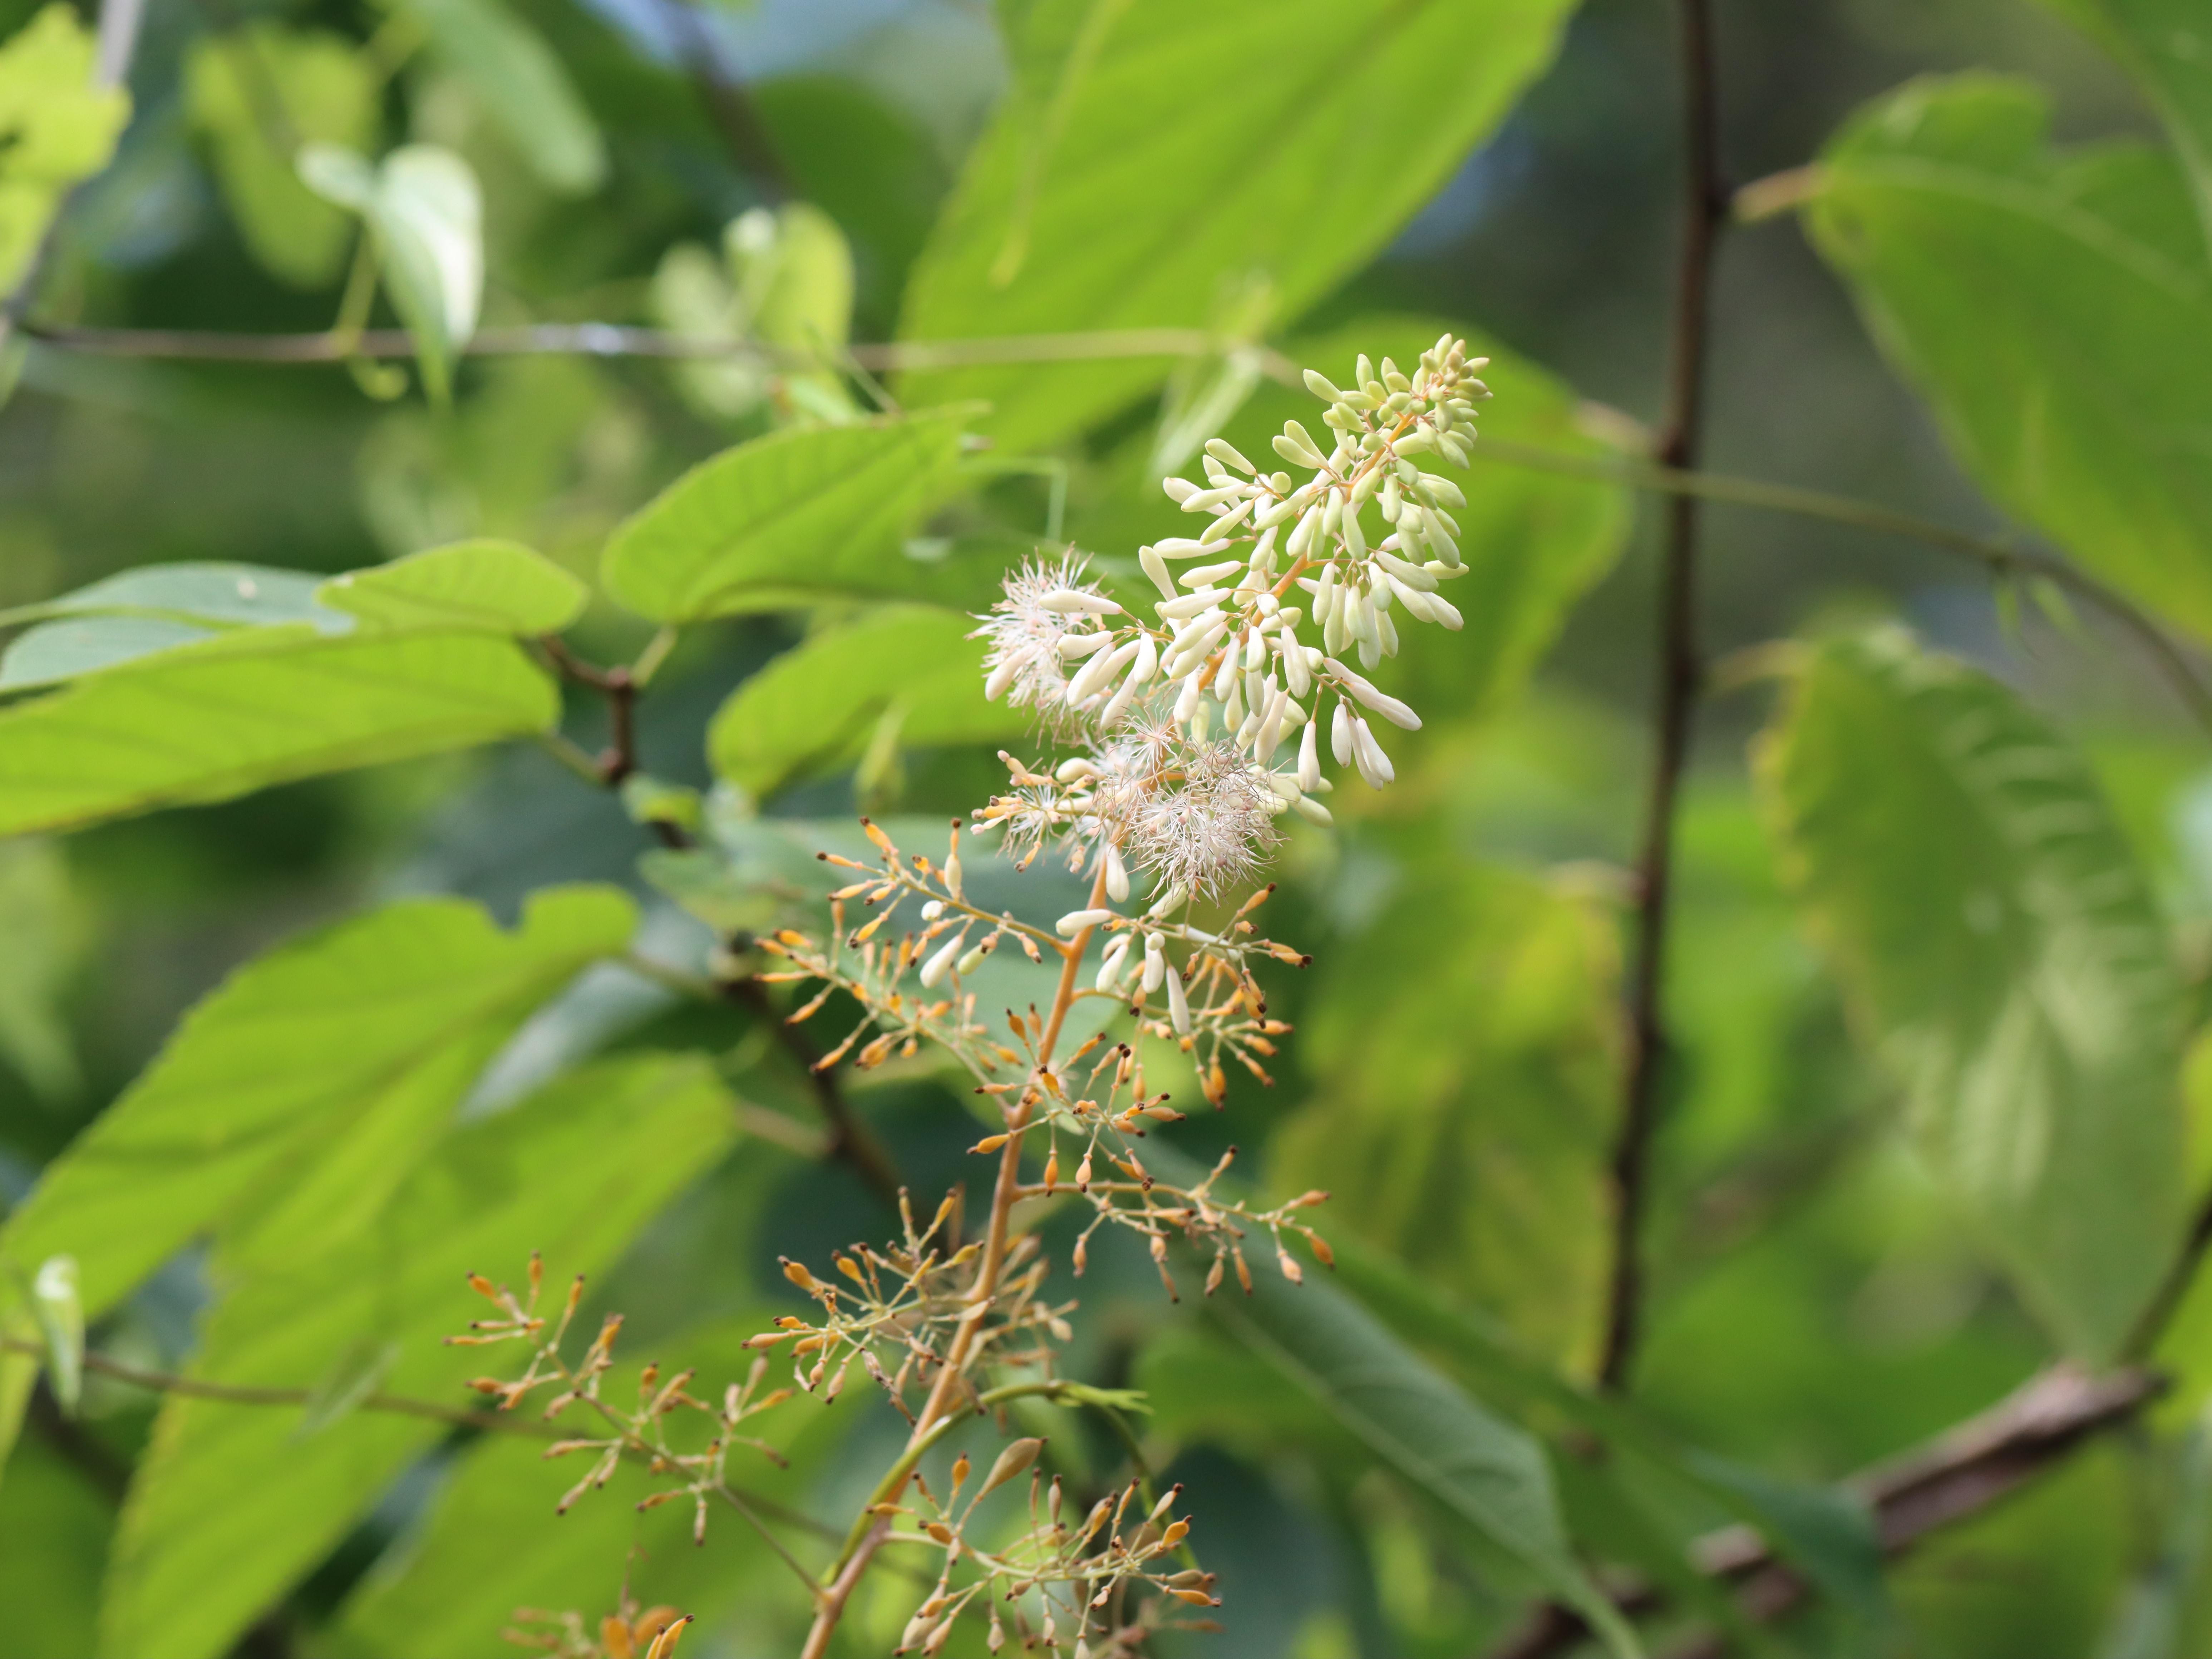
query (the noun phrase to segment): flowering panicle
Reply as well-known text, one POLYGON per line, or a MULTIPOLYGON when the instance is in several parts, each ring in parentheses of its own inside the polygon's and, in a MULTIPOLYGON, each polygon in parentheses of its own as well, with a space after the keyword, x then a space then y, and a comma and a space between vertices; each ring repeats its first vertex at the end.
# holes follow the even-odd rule
POLYGON ((1295 420, 1273 442, 1278 457, 1311 476, 1261 470, 1222 439, 1210 441, 1201 459, 1207 483, 1170 477, 1164 488, 1186 512, 1212 515, 1200 534, 1140 548, 1139 562, 1159 593, 1152 623, 1130 617, 1069 558, 1015 573, 979 633, 989 641, 986 694, 1035 708, 1050 736, 1087 740, 1091 751, 992 804, 979 821, 1005 826, 1024 852, 1064 836, 1077 862, 1094 842, 1154 874, 1161 886, 1210 896, 1250 878, 1273 846, 1273 818, 1290 810, 1326 824, 1323 720, 1328 756, 1379 789, 1395 773, 1370 717, 1419 730, 1419 714, 1341 659, 1353 653, 1369 672, 1399 649, 1396 612, 1457 630, 1464 620, 1440 588, 1465 573, 1452 508, 1465 506, 1459 486, 1422 467, 1432 457, 1467 465, 1477 402, 1489 395, 1463 343, 1446 335, 1407 374, 1359 358, 1348 391, 1310 371, 1306 385, 1329 404, 1321 420, 1334 441, 1325 446, 1295 420), (1144 757, 1133 765, 1122 735, 1133 730, 1144 757))
MULTIPOLYGON (((735 1505, 807 1583, 814 1618, 801 1659, 824 1659, 854 1587, 886 1543, 941 1551, 941 1569, 905 1626, 897 1651, 938 1655, 963 1613, 984 1615, 994 1653, 1010 1638, 1070 1659, 1136 1652, 1149 1632, 1216 1603, 1170 1492, 1155 1498, 1142 1471, 1074 1517, 1038 1438, 1012 1441, 972 1492, 963 1453, 941 1497, 921 1462, 953 1428, 1029 1396, 1111 1413, 1140 1403, 1057 1375, 1076 1304, 1047 1295, 1052 1262, 1024 1217, 1065 1206, 1085 1214, 1069 1261, 1077 1278, 1102 1227, 1140 1238, 1171 1298, 1178 1252, 1203 1264, 1205 1293, 1254 1284, 1250 1252, 1264 1241, 1285 1279, 1302 1279, 1295 1239, 1326 1266, 1330 1248, 1302 1217, 1325 1192, 1263 1207, 1220 1190, 1234 1148, 1199 1180, 1164 1178, 1141 1143, 1183 1115, 1158 1077, 1164 1054, 1186 1057, 1205 1101, 1222 1108, 1234 1066, 1262 1081, 1288 1024, 1271 1016, 1258 967, 1310 959, 1257 932, 1254 915, 1276 889, 1260 884, 1225 915, 1199 913, 1259 881, 1288 811, 1327 824, 1322 753, 1379 789, 1394 770, 1368 717, 1417 730, 1415 712, 1342 659, 1371 671, 1399 645, 1395 614, 1460 627, 1440 586, 1462 574, 1455 486, 1419 465, 1431 456, 1466 465, 1482 362, 1447 336, 1408 374, 1360 358, 1349 392, 1310 373, 1329 445, 1291 421, 1273 447, 1309 477, 1261 471, 1219 439, 1204 454, 1206 485, 1170 478, 1168 493, 1209 522, 1197 537, 1141 548, 1139 562, 1160 595, 1151 622, 1129 616, 1073 556, 1024 564, 981 622, 988 694, 1035 710, 1042 733, 1075 752, 1032 763, 1002 750, 1009 786, 970 817, 969 833, 994 831, 1018 869, 1049 853, 1091 878, 1088 901, 1048 927, 970 902, 956 819, 942 863, 902 852, 881 826, 862 819, 876 860, 819 854, 851 878, 831 895, 827 933, 788 927, 751 941, 775 965, 757 979, 802 987, 790 1024, 836 1007, 854 1022, 815 1066, 869 1069, 933 1048, 964 1066, 998 1123, 972 1150, 999 1159, 988 1221, 968 1237, 957 1188, 920 1226, 902 1191, 897 1240, 835 1251, 826 1272, 787 1258, 784 1277, 812 1306, 752 1336, 753 1371, 713 1406, 647 1366, 633 1411, 601 1399, 618 1319, 572 1364, 562 1351, 581 1285, 556 1319, 536 1311, 541 1273, 533 1258, 528 1299, 473 1279, 501 1311, 459 1342, 526 1341, 532 1356, 520 1378, 476 1384, 508 1409, 542 1387, 558 1386, 546 1415, 587 1409, 603 1431, 550 1447, 592 1459, 563 1508, 631 1458, 674 1481, 643 1505, 690 1495, 702 1527, 712 1497, 735 1505), (766 1530, 723 1474, 750 1419, 796 1393, 834 1401, 858 1372, 878 1387, 911 1425, 907 1445, 825 1568, 811 1572, 766 1530), (978 970, 1008 944, 1057 979, 1046 1011, 979 1005, 978 970), (668 1425, 690 1413, 713 1420, 703 1449, 677 1445, 668 1425), (1027 1522, 982 1498, 1026 1476, 1027 1522), (770 1353, 790 1360, 791 1388, 762 1392, 770 1353)), ((592 1643, 580 1615, 557 1617, 523 1639, 574 1659, 633 1659, 643 1628, 626 1609, 592 1643)))

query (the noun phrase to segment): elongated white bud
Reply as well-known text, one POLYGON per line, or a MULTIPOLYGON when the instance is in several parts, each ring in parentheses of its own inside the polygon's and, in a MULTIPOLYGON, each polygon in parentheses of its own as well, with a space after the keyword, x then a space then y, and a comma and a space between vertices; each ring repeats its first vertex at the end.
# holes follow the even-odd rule
POLYGON ((1179 1035, 1188 1036, 1194 1025, 1181 974, 1170 971, 1165 976, 1172 1027, 1179 1035))
POLYGON ((1139 550, 1139 562, 1145 573, 1167 599, 1176 598, 1176 590, 1164 560, 1155 547, 1147 544, 1139 550))
POLYGON ((944 977, 961 953, 966 936, 963 932, 936 951, 925 962, 918 975, 920 982, 924 988, 933 988, 944 977))
POLYGON ((1311 682, 1307 666, 1305 649, 1298 640, 1294 625, 1285 622, 1279 630, 1283 647, 1282 659, 1285 682, 1292 696, 1302 698, 1310 692, 1311 682))
POLYGON ((1306 721, 1301 734, 1297 781, 1302 792, 1311 793, 1318 787, 1321 775, 1318 756, 1319 720, 1306 721))
POLYGON ((1192 589, 1211 586, 1219 579, 1242 570, 1245 567, 1246 560, 1234 559, 1194 568, 1182 574, 1178 580, 1182 588, 1192 589))
POLYGON ((1224 440, 1217 437, 1208 441, 1205 447, 1206 453, 1224 464, 1250 476, 1256 472, 1255 466, 1224 440))
POLYGON ((1086 656, 1112 643, 1113 636, 1110 633, 1073 634, 1063 636, 1058 644, 1059 653, 1065 659, 1073 659, 1086 656))
POLYGON ((1146 935, 1141 987, 1148 995, 1159 990, 1164 980, 1165 967, 1163 936, 1156 932, 1146 935))
POLYGON ((1117 903, 1126 902, 1130 895, 1130 883, 1126 867, 1115 845, 1110 842, 1106 844, 1103 853, 1107 894, 1117 903))
POLYGON ((1172 538, 1162 539, 1154 544, 1154 550, 1164 560, 1172 561, 1190 558, 1209 550, 1207 545, 1194 538, 1172 538))
POLYGON ((1180 504, 1198 492, 1197 486, 1190 481, 1179 477, 1171 477, 1162 479, 1162 486, 1164 493, 1172 500, 1180 504))
POLYGON ((1378 550, 1373 556, 1376 562, 1407 587, 1426 592, 1436 591, 1437 579, 1419 566, 1387 551, 1378 550))
POLYGON ((1206 586, 1192 592, 1174 597, 1155 605, 1155 611, 1164 621, 1185 622, 1219 604, 1225 595, 1217 588, 1206 586))
POLYGON ((1365 678, 1332 658, 1325 660, 1324 666, 1363 704, 1406 730, 1420 730, 1422 723, 1418 714, 1402 702, 1381 691, 1365 678))
POLYGON ((1270 762, 1279 743, 1283 732, 1285 710, 1289 702, 1288 691, 1279 690, 1274 693, 1256 736, 1255 756, 1263 765, 1270 762))
POLYGON ((1060 588, 1042 595, 1036 602, 1041 608, 1064 614, 1111 615, 1120 613, 1122 608, 1119 604, 1102 595, 1093 594, 1070 588, 1060 588))
POLYGON ((1315 823, 1326 827, 1333 825, 1333 817, 1322 803, 1308 796, 1304 796, 1292 805, 1292 810, 1315 823))
POLYGON ((1063 937, 1071 939, 1082 931, 1116 919, 1117 913, 1111 909, 1100 908, 1082 909, 1064 915, 1055 924, 1055 930, 1063 937))
POLYGON ((1233 483, 1191 494, 1182 500, 1182 509, 1187 513, 1204 513, 1215 511, 1240 496, 1244 489, 1243 484, 1233 483))
POLYGON ((1104 950, 1095 982, 1097 990, 1110 992, 1115 989, 1121 969, 1127 957, 1133 935, 1123 933, 1115 936, 1104 950))
POLYGON ((1294 559, 1306 556, 1312 549, 1320 532, 1324 513, 1322 506, 1315 505, 1306 509, 1285 541, 1285 551, 1294 559))
POLYGON ((1173 717, 1177 723, 1187 725, 1195 714, 1203 694, 1195 676, 1185 680, 1173 711, 1173 717))
POLYGON ((1352 718, 1348 704, 1340 699, 1336 705, 1332 724, 1331 743, 1334 757, 1340 766, 1352 764, 1353 757, 1352 718))
POLYGON ((1381 790, 1395 779, 1394 769, 1363 719, 1353 717, 1352 737, 1355 764, 1361 776, 1371 787, 1381 790))
POLYGON ((1313 441, 1303 426, 1295 420, 1285 424, 1283 433, 1272 441, 1275 452, 1285 459, 1311 469, 1318 469, 1326 465, 1323 453, 1313 441))
POLYGON ((1182 904, 1188 896, 1187 889, 1179 884, 1170 886, 1157 897, 1145 913, 1147 917, 1156 919, 1163 917, 1170 911, 1182 904))
POLYGON ((1017 656, 1010 656, 998 664, 987 679, 984 689, 987 700, 994 701, 1006 693, 1022 665, 1022 659, 1017 656))
POLYGON ((1131 639, 1108 653, 1094 657, 1071 679, 1065 694, 1065 699, 1070 707, 1079 707, 1102 688, 1111 677, 1135 656, 1139 641, 1131 639))
POLYGON ((1345 394, 1316 370, 1308 369, 1304 372, 1304 382, 1313 394, 1325 403, 1334 404, 1343 401, 1345 394))
POLYGON ((1459 631, 1464 627, 1464 619, 1461 612, 1440 594, 1431 594, 1425 597, 1432 618, 1449 631, 1459 631))

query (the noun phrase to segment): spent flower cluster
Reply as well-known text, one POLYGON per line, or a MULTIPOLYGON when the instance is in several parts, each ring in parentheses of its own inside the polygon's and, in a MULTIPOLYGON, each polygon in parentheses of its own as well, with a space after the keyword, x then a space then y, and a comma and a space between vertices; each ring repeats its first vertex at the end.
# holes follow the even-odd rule
MULTIPOLYGON (((575 1364, 562 1354, 581 1281, 555 1317, 537 1310, 542 1273, 533 1258, 527 1297, 472 1279, 501 1311, 456 1342, 523 1341, 532 1356, 520 1377, 477 1382, 506 1409, 552 1385, 547 1418, 588 1410, 599 1429, 548 1448, 592 1460, 563 1508, 631 1459, 665 1481, 640 1507, 689 1496, 698 1531, 714 1498, 738 1510, 806 1584, 814 1614, 800 1659, 823 1659, 870 1561, 889 1544, 941 1553, 934 1583, 907 1622, 896 1650, 939 1653, 964 1613, 981 1613, 993 1652, 1007 1639, 1074 1659, 1137 1652, 1149 1632, 1216 1603, 1170 1492, 1155 1497, 1144 1467, 1073 1514, 1042 1438, 1015 1439, 971 1492, 964 1452, 936 1489, 921 1462, 955 1427, 1032 1396, 1104 1413, 1115 1419, 1142 1402, 1058 1374, 1077 1304, 1047 1294, 1053 1264, 1030 1218, 1066 1206, 1090 1212, 1070 1253, 1077 1278, 1102 1226, 1141 1237, 1171 1297, 1177 1248, 1205 1262, 1204 1292, 1254 1283, 1249 1249, 1263 1237, 1286 1279, 1302 1281, 1293 1235, 1326 1266, 1329 1246, 1301 1217, 1325 1192, 1261 1207, 1220 1189, 1236 1149, 1194 1182, 1148 1166, 1141 1141, 1181 1117, 1158 1074, 1188 1066, 1209 1103, 1224 1104, 1231 1065, 1262 1080, 1288 1024, 1271 1016, 1257 969, 1310 959, 1255 930, 1273 884, 1258 884, 1288 811, 1327 824, 1321 746, 1378 789, 1394 775, 1368 716, 1418 730, 1416 714, 1341 659, 1373 670, 1399 647, 1395 612, 1456 629, 1462 620, 1440 588, 1464 571, 1456 543, 1459 488, 1421 465, 1432 457, 1466 465, 1484 362, 1446 336, 1407 374, 1359 358, 1349 391, 1309 373, 1331 443, 1289 422, 1273 448, 1303 473, 1265 472, 1218 438, 1203 456, 1207 483, 1168 479, 1168 494, 1208 521, 1199 535, 1141 548, 1155 622, 1130 617, 1071 554, 1026 562, 982 622, 988 693, 1034 710, 1041 735, 1074 753, 1032 763, 1002 752, 1009 787, 951 831, 943 863, 902 851, 881 826, 863 819, 875 860, 818 854, 852 878, 830 895, 827 930, 787 927, 752 940, 763 983, 812 988, 784 1019, 799 1024, 835 1004, 857 1017, 815 1067, 870 1069, 935 1048, 965 1070, 997 1125, 972 1150, 998 1160, 987 1217, 969 1236, 958 1188, 921 1225, 902 1192, 897 1240, 833 1252, 827 1273, 785 1259, 785 1278, 812 1306, 749 1340, 763 1356, 713 1404, 647 1366, 634 1409, 601 1398, 619 1319, 610 1319, 575 1364), (756 1447, 750 1420, 797 1393, 835 1401, 859 1370, 908 1422, 908 1441, 826 1566, 807 1568, 726 1480, 731 1449, 756 1447), (972 902, 962 865, 962 835, 996 832, 1018 869, 1048 852, 1090 878, 1088 901, 1046 927, 972 902), (1057 980, 1045 1007, 983 1006, 982 964, 1008 945, 1057 980), (1027 1475, 1026 1514, 981 1499, 1027 1475), (710 1422, 704 1445, 680 1444, 671 1423, 692 1415, 710 1422), (763 1392, 769 1353, 791 1361, 792 1387, 763 1392)), ((545 1615, 524 1638, 549 1650, 626 1658, 643 1629, 626 1609, 592 1643, 580 1615, 545 1615)))

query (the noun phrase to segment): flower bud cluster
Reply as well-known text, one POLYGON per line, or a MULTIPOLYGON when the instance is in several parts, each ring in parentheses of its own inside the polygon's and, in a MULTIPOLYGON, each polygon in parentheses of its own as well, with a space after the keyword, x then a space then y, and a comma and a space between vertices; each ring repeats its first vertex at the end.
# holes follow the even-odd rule
POLYGON ((1004 799, 982 817, 1039 841, 1061 831, 1079 843, 1097 842, 1149 870, 1160 887, 1209 894, 1251 877, 1276 839, 1269 820, 1290 810, 1325 824, 1322 721, 1328 757, 1378 789, 1395 775, 1370 717, 1416 731, 1420 717, 1343 659, 1370 671, 1399 649, 1397 613, 1456 630, 1464 620, 1441 588, 1465 573, 1453 510, 1466 504, 1458 485, 1424 467, 1432 458, 1467 465, 1478 403, 1489 395, 1462 341, 1446 335, 1407 373, 1359 357, 1348 391, 1310 370, 1305 383, 1325 403, 1326 444, 1293 419, 1273 441, 1277 456, 1301 471, 1264 471, 1222 439, 1209 441, 1201 459, 1206 483, 1170 477, 1164 487, 1187 513, 1209 515, 1200 534, 1142 547, 1138 562, 1159 593, 1151 622, 1128 614, 1070 558, 1017 572, 983 623, 988 695, 1034 708, 1053 736, 1089 738, 1094 753, 1068 764, 1026 799, 1004 799))

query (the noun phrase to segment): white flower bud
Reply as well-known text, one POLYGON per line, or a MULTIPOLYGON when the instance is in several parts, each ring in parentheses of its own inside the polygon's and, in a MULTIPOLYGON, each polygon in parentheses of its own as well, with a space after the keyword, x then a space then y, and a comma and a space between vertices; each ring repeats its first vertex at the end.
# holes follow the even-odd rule
POLYGON ((1175 599, 1176 591, 1164 560, 1155 547, 1147 544, 1139 550, 1139 562, 1145 572, 1166 599, 1175 599))
POLYGON ((1333 817, 1322 803, 1310 797, 1303 797, 1292 805, 1292 810, 1315 823, 1326 827, 1333 825, 1333 817))
POLYGON ((1256 471, 1253 465, 1224 440, 1217 437, 1208 440, 1205 447, 1206 453, 1218 460, 1249 476, 1255 474, 1256 471))
POLYGON ((1308 720, 1301 735, 1297 780, 1300 791, 1310 793, 1317 787, 1320 779, 1318 752, 1319 720, 1308 720))
POLYGON ((1277 690, 1271 700, 1255 738, 1256 758, 1264 764, 1271 761, 1282 735, 1285 709, 1290 701, 1288 691, 1277 690))
POLYGON ((1352 716, 1347 703, 1340 699, 1336 704, 1332 724, 1331 743, 1334 757, 1340 766, 1352 764, 1353 757, 1352 716))
POLYGON ((1402 702, 1382 692, 1363 677, 1333 659, 1328 659, 1323 665, 1363 704, 1389 719, 1404 729, 1420 730, 1422 724, 1418 714, 1402 702))
POLYGON ((921 918, 926 921, 933 921, 943 915, 945 908, 944 900, 931 899, 921 908, 921 918))
POLYGON ((1361 776, 1371 787, 1381 790, 1395 779, 1394 769, 1363 719, 1355 716, 1352 722, 1354 763, 1361 776))
POLYGON ((1025 660, 1018 656, 1009 656, 996 665, 986 680, 984 690, 987 700, 994 702, 1005 693, 1024 665, 1025 660))
POLYGON ((1130 882, 1125 866, 1115 844, 1109 841, 1103 849, 1106 890, 1109 896, 1117 903, 1126 902, 1130 896, 1130 882))
POLYGON ((926 988, 933 988, 945 976, 960 954, 966 938, 964 933, 957 936, 936 951, 925 962, 918 975, 921 985, 926 988))
POLYGON ((1164 976, 1173 1029, 1180 1035, 1188 1036, 1193 1029, 1192 1017, 1181 974, 1170 971, 1164 976))
POLYGON ((1081 931, 1117 919, 1117 913, 1111 909, 1100 908, 1082 909, 1064 915, 1055 924, 1055 930, 1063 937, 1072 939, 1081 931))
POLYGON ((1286 622, 1279 627, 1279 634, 1282 645, 1282 661, 1285 682, 1292 696, 1302 698, 1310 692, 1311 682, 1306 662, 1306 653, 1296 634, 1294 625, 1286 622))
POLYGON ((1340 516, 1340 530, 1346 550, 1354 560, 1364 559, 1367 555, 1368 548, 1359 515, 1359 506, 1356 502, 1346 507, 1340 516))
POLYGON ((1304 384, 1314 395, 1324 402, 1333 404, 1342 401, 1345 394, 1316 371, 1307 369, 1304 374, 1304 384))
POLYGON ((1164 493, 1179 505, 1198 492, 1195 483, 1179 477, 1170 477, 1163 479, 1162 483, 1164 493))
POLYGON ((1434 592, 1437 586, 1437 579, 1421 567, 1387 551, 1377 550, 1374 555, 1375 561, 1382 568, 1407 586, 1422 592, 1434 592))
POLYGON ((1059 641, 1057 648, 1063 659, 1073 659, 1088 655, 1112 643, 1113 635, 1103 632, 1095 634, 1069 634, 1059 641))
POLYGON ((1173 884, 1157 897, 1146 913, 1147 917, 1156 919, 1164 917, 1167 913, 1182 903, 1188 896, 1187 889, 1180 884, 1173 884))
POLYGON ((1427 605, 1432 618, 1449 631, 1459 631, 1464 627, 1464 619, 1460 611, 1439 594, 1426 595, 1427 605))
POLYGON ((1103 596, 1071 588, 1059 588, 1048 592, 1036 600, 1042 609, 1066 614, 1111 615, 1120 613, 1122 608, 1119 604, 1103 596))
POLYGON ((1194 568, 1183 573, 1178 579, 1180 585, 1186 589, 1194 589, 1212 585, 1218 579, 1244 569, 1246 561, 1240 559, 1233 559, 1194 568))
POLYGON ((1133 639, 1125 642, 1111 652, 1091 658, 1070 681, 1065 693, 1065 700, 1071 708, 1079 707, 1099 690, 1113 675, 1133 659, 1137 652, 1139 641, 1133 639))
POLYGON ((962 977, 974 973, 988 953, 987 946, 979 945, 960 958, 956 965, 956 970, 962 977))
POLYGON ((1321 532, 1325 509, 1319 504, 1306 508, 1285 542, 1285 550, 1294 560, 1306 556, 1312 549, 1321 532))
POLYGON ((1195 556, 1206 550, 1206 545, 1195 538, 1171 538, 1159 540, 1154 544, 1154 550, 1164 560, 1179 560, 1195 556))
POLYGON ((1095 981, 1097 989, 1110 993, 1115 989, 1121 969, 1128 953, 1133 936, 1127 933, 1117 935, 1109 942, 1102 954, 1101 963, 1095 981))
POLYGON ((1182 510, 1188 513, 1205 513, 1216 511, 1238 497, 1243 489, 1241 484, 1232 483, 1227 486, 1192 493, 1182 501, 1182 510))
POLYGON ((1225 596, 1220 589, 1203 586, 1194 592, 1174 597, 1155 605, 1155 612, 1164 621, 1183 622, 1200 615, 1221 602, 1225 596))
POLYGON ((1163 935, 1154 931, 1146 936, 1141 987, 1147 994, 1158 992, 1166 973, 1163 935))

